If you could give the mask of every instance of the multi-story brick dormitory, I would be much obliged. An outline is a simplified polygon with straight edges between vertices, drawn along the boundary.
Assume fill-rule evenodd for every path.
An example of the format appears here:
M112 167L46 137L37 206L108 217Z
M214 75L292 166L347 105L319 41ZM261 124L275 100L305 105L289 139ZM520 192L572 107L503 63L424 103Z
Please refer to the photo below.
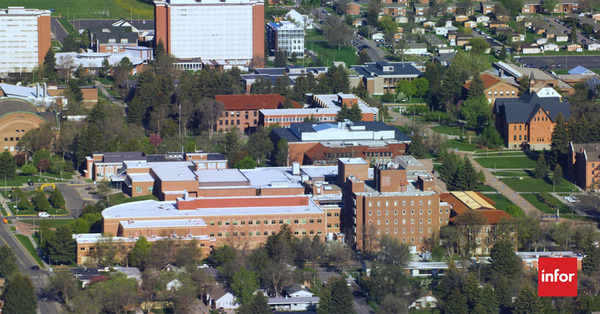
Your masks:
M567 175L570 180L586 191L596 191L600 190L600 143L573 143L571 142L569 146L567 169Z
M359 250L375 249L372 245L373 239L384 234L397 238L403 243L410 245L413 252L424 249L434 233L438 232L441 226L448 224L450 213L450 205L440 201L440 189L436 186L433 178L425 171L414 171L403 168L400 163L392 162L375 166L372 177L367 161L359 158L340 158L338 162L338 182L343 187L342 230L345 234L348 242ZM409 163L413 165L419 163L415 158Z

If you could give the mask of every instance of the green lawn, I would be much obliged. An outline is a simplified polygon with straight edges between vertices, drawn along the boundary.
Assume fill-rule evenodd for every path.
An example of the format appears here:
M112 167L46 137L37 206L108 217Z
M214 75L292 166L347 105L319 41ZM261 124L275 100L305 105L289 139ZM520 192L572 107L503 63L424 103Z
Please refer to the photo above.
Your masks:
M476 190L476 191L481 192L493 192L497 191L496 189L487 185L480 185ZM437 172L437 169L436 170Z
M515 168L525 169L532 168L536 168L536 161L527 157L488 157L490 158L483 157L479 157L474 159L481 165L486 168L496 169Z
M496 203L495 208L501 210L506 211L506 210L509 205L515 204L503 195L498 193L499 194L485 194L483 195L487 197Z
M412 131L412 129L408 126L395 126L396 128L407 135L411 136L410 135Z
M523 178L521 181L517 178L504 178L500 180L514 190L518 192L553 192L553 185L541 179L529 178ZM562 192L579 191L574 185L566 180L563 180L560 185L556 185L555 190L557 192Z
M461 141L454 139L445 142L448 148L460 150L458 151L476 151L477 144L473 143L469 143L465 141Z
M119 204L132 202L144 200L157 200L156 196L151 195L147 195L130 198L128 198L125 194L121 193L117 193L115 194L109 195L109 202L111 206Z
M530 203L541 211L548 214L556 214L556 208L550 206L546 203L539 200L536 193L523 193L520 195L530 202ZM578 220L588 220L589 218L575 214L573 214L572 210L566 205L561 202L551 195L547 196L552 199L551 202L558 204L560 217L563 218Z
M40 267L44 267L43 263L38 254L31 241L27 236L19 234L15 234L16 237L30 254L36 261L39 265Z
M74 36L79 37L79 33L78 32L72 24L65 18L61 18L57 20L59 21L59 22L65 29L69 34Z
M54 9L51 15L56 16L60 15L69 19L112 19L116 20L120 18L133 19L153 19L154 10L152 5L135 0L104 0L100 1L96 0L0 0L0 7L5 8L9 6L23 6L27 8L46 9Z
M327 65L331 65L335 61L342 61L346 63L346 66L353 65L357 63L358 57L356 54L356 49L350 46L346 46L339 50L337 48L333 48L329 47L325 41L318 41L314 42L307 42L305 45L306 48L315 52L323 64Z
M511 170L507 171L500 171L492 172L494 175L499 176L519 177L529 177L530 175L526 171L522 170Z
M63 225L67 224L71 221L73 221L73 219L44 219L45 222L46 220L50 228L57 228ZM31 224L33 225L33 219L22 219L21 222ZM36 219L36 225L37 227L41 219Z
M453 135L459 136L461 133L460 129L456 127L450 126L435 126L430 128L433 130L435 130L434 131L442 134Z

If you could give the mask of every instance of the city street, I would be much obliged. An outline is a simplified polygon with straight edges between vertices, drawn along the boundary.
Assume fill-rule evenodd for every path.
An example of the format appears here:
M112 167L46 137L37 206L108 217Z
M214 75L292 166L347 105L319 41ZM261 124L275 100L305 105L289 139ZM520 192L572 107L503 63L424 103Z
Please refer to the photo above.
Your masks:
M600 69L600 55L572 55L568 56L566 55L564 56L522 56L520 62L523 64L527 64L531 63L533 67L538 68L547 66L551 69L564 69L569 70L577 66L582 66L588 69Z
M377 43L373 41L365 39L364 40L359 37L355 35L352 39L359 44L357 45L360 46L366 45L370 47L367 51L371 60L375 62L379 61L383 61L386 60L385 57L385 52L381 48L377 47Z

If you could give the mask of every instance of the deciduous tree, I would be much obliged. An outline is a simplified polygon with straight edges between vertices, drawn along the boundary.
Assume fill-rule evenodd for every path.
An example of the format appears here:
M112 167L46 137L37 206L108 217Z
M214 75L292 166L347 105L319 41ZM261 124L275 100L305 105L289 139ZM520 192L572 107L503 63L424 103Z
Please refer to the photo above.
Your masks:
M5 303L3 309L3 313L14 314L33 314L37 312L37 303L35 289L32 282L27 276L17 273L12 279L8 281L4 296Z

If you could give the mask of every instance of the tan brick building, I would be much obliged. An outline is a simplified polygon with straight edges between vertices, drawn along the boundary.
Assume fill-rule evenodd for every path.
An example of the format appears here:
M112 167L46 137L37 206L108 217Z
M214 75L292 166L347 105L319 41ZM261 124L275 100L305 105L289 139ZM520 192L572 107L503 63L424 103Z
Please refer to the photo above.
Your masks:
M567 176L581 188L587 191L596 191L600 190L600 143L591 143L579 144L571 142L569 146Z
M515 84L507 82L492 74L485 72L479 75L484 85L484 93L490 104L494 104L496 98L518 98L518 86ZM468 80L463 86L463 87L468 94L472 80Z
M30 102L23 100L10 98L0 100L0 139L2 142L2 146L0 146L0 151L8 150L13 155L18 152L18 144L20 140L28 130L36 129L45 124L49 124L54 130L58 130L59 117L53 112L38 112L38 109Z

